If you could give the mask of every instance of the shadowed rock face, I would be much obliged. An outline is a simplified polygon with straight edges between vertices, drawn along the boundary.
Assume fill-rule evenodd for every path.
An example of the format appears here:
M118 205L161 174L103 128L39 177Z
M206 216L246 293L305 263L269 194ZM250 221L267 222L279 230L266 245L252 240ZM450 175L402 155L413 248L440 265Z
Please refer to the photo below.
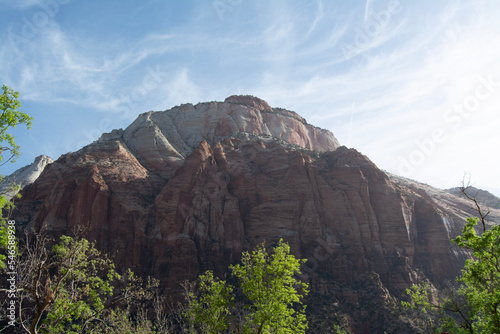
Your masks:
M369 282L378 282L381 298L387 290L396 295L424 274L436 284L454 278L467 256L453 247L450 240L460 233L466 216L464 200L429 187L384 173L358 151L339 146L332 133L307 124L299 115L289 111L270 108L264 100L246 96L229 98L224 101L180 106L164 112L150 112L143 114L125 130L116 130L78 152L66 154L47 167L35 183L25 188L15 216L17 223L46 228L55 233L68 233L78 226L86 227L89 238L96 241L98 248L113 253L119 268L131 267L135 272L160 278L164 287L176 291L179 281L196 278L203 270L212 269L220 275L247 250L264 241L271 246L281 238L288 242L296 256L309 259L303 271L314 295L332 296L348 304L354 300L352 295L339 288L371 277Z

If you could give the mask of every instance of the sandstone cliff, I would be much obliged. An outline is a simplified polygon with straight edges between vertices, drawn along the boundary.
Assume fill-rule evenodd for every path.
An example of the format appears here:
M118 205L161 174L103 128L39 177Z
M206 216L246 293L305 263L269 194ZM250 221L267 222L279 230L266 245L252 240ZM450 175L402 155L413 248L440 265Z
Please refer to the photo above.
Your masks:
M37 181L25 188L15 214L19 225L33 226L57 233L69 233L77 226L85 226L89 238L96 241L99 248L113 254L119 267L131 267L135 272L160 278L163 287L174 293L183 279L195 279L203 270L212 269L221 276L229 264L238 261L242 252L264 241L270 246L282 238L290 244L294 255L309 259L304 270L314 295L325 297L358 310L361 293L358 286L377 286L377 301L382 304L425 276L437 285L454 278L467 255L452 246L451 239L461 232L468 203L457 197L411 181L386 174L356 150L341 147L331 132L310 125L294 112L271 108L265 101L249 96L233 96L222 102L187 104L162 112L150 112L140 115L126 130L116 130L77 152L64 155L47 167ZM352 322L361 324L353 331L372 330L381 324L369 324L374 318L354 312Z
M170 177L173 173L202 141L212 144L224 138L244 134L248 136L257 136L275 139L307 149L322 152L335 150L340 145L331 132L310 125L302 118L293 112L280 109L273 109L264 101L254 97L244 96L233 96L228 98L222 103L218 102L202 103L196 105L186 104L171 109L165 112L148 112L140 115L128 128L123 131L118 130L102 136L100 142L120 140L135 154L137 158L147 169L158 173L164 177Z

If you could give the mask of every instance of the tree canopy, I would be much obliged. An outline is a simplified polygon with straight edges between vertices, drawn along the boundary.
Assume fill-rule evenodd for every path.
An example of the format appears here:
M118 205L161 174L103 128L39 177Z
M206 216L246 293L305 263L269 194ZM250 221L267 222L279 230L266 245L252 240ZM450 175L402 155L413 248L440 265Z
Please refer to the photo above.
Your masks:
M195 328L199 329L204 333L225 333L228 328L231 332L242 333L304 333L308 326L302 299L308 292L308 284L301 281L297 276L300 272L300 265L306 261L297 259L290 253L290 248L288 244L280 240L278 245L269 253L265 246L261 245L251 252L243 252L241 263L230 267L232 273L237 279L245 302L234 303L239 292L222 280L215 279L210 271L199 277L199 288L197 292L192 291L187 294L188 304L186 316L191 326L191 332L195 334Z
M100 252L86 239L67 236L60 237L59 242L50 247L50 239L35 234L31 240L27 239L21 244L17 272L18 279L16 291L17 313L17 322L24 331L31 334L42 333L101 333L95 329L104 326L106 334L112 330L113 318L119 316L127 320L126 314L117 311L132 300L153 299L149 289L143 289L142 280L138 278L129 270L121 275L116 271L114 263L105 255Z
M20 146L16 144L14 136L8 132L10 129L15 127L20 124L25 124L28 130L31 128L33 118L21 111L16 110L22 106L19 97L19 93L3 84L0 99L0 166L9 161L15 162L16 158L20 155ZM15 232L14 225L9 233L7 221L9 218L4 215L4 211L8 212L13 209L13 204L10 198L6 198L5 193L0 193L0 249L5 250L12 256L14 251ZM4 269L7 256L4 254L0 254L0 269ZM10 151L10 157L4 161L4 152ZM4 179L0 174L0 182ZM9 247L9 240L11 243Z
M466 261L461 274L457 279L458 288L449 295L437 301L432 301L428 285L414 286L406 291L411 296L411 301L402 303L408 307L418 308L424 312L436 312L429 316L433 325L441 330L445 330L452 333L500 333L500 226L496 225L488 229L485 219L487 213L483 214L477 201L467 195L464 187L464 194L475 203L480 217L468 218L461 235L452 240L458 247L469 250L472 257ZM476 230L477 222L481 222L481 235Z
M16 158L20 155L20 146L16 144L14 136L8 132L9 129L14 128L18 125L25 124L28 130L31 128L33 118L17 109L21 107L21 103L19 100L19 93L4 84L2 87L3 92L0 96L0 153L0 163L4 160L3 152L10 151L10 156L4 163L10 160L14 162Z

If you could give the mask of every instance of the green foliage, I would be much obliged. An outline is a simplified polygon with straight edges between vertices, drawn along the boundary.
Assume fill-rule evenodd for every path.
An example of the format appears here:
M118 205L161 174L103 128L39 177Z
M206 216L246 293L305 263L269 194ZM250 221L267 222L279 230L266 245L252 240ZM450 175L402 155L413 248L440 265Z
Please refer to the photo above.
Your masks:
M334 324L333 327L333 329L334 333L339 334L348 334L348 332L344 329L343 329L338 325Z
M262 245L251 253L245 252L242 256L242 263L231 267L233 274L238 278L244 294L250 301L249 311L244 328L244 333L304 333L307 328L307 323L304 306L295 311L294 305L302 305L303 296L299 291L308 294L308 285L295 278L295 274L300 274L300 266L305 260L299 260L290 254L290 246L281 240L271 256Z
M19 99L19 93L14 91L4 84L2 87L3 92L0 96L0 162L4 160L3 151L10 151L11 155L7 161L12 160L13 163L20 154L20 147L15 143L14 136L7 132L10 128L14 128L20 124L25 124L29 130L32 124L32 118L21 111L16 110L22 105ZM9 212L14 208L13 203L5 197L5 193L0 193L0 250L8 250L8 237L7 218L3 216L4 211ZM0 270L5 269L6 254L0 254ZM0 182L4 179L0 174Z
M152 321L147 318L147 313L144 308L140 309L135 319L132 317L130 308L121 309L120 307L115 309L110 309L102 319L102 320L94 323L90 326L88 326L88 333L99 334L144 334L167 333L167 331L157 331Z
M211 271L207 271L204 275L199 275L199 283L198 294L193 291L188 291L188 300L190 304L185 313L186 317L190 319L190 323L200 328L202 332L211 334L218 333L222 333L227 330L229 321L231 303L234 298L231 294L233 290L232 286L228 285L223 281L215 279Z
M413 284L410 289L406 289L406 293L410 296L410 302L402 301L401 304L406 308L415 310L413 321L417 328L426 329L430 332L439 333L446 328L454 327L455 319L446 313L446 305L450 304L450 300L441 303L437 302L433 302L433 295L431 292L431 288L426 282L418 286ZM464 333L461 331L456 331L456 333Z
M114 265L109 259L101 257L99 252L86 240L82 239L77 241L68 236L62 236L59 244L55 245L53 249L57 272L48 280L52 283L48 291L54 291L53 302L47 310L47 315L42 327L50 328L50 333L61 333L70 332L70 328L76 332L84 325L77 320L90 318L95 314L100 313L104 308L104 301L114 294L110 283L121 278L115 271Z
M263 245L250 253L244 251L241 263L230 267L233 275L237 278L242 291L247 301L243 309L233 306L234 295L233 288L224 281L214 279L210 271L199 277L200 285L197 293L191 292L187 294L188 305L185 313L191 326L190 333L196 333L195 327L199 328L203 333L223 333L230 329L245 333L304 333L307 328L307 320L305 314L305 307L302 303L302 299L308 292L308 284L300 281L296 276L300 271L300 265L306 260L299 260L290 254L290 246L281 240L270 255Z
M4 84L2 87L3 92L0 96L0 143L6 142L7 146L0 146L0 163L3 159L3 152L7 150L11 152L11 158L13 163L20 153L20 147L16 144L13 136L6 131L10 128L14 128L20 124L25 124L28 130L31 128L33 118L21 111L16 110L21 107L21 103L19 100L19 94Z
M430 320L436 328L454 333L500 333L500 226L495 226L488 230L484 228L484 232L480 236L476 232L475 227L480 219L477 218L468 218L462 234L452 241L460 247L470 250L473 258L467 260L460 276L457 280L460 284L456 293L436 301L432 301L427 285L413 286L407 292L412 302L402 302L403 306L420 309L423 313L429 312L433 313L429 318L435 317L436 321ZM482 217L484 226L484 217Z
M435 305L430 302L428 290L429 290L429 286L425 283L419 286L413 284L410 289L406 289L406 293L411 297L409 302L403 301L401 302L404 307L411 308L415 308L419 307L422 313L426 313L430 310L434 309Z
M474 227L478 224L479 218L469 218L461 236L453 240L458 246L472 251L473 259L468 259L462 271L462 275L457 281L463 283L459 289L459 293L465 297L470 308L469 319L474 333L481 333L485 332L500 333L500 226L495 226L488 230L484 231L481 235L477 235Z
M123 275L118 274L112 261L100 252L87 239L77 239L67 236L62 236L59 241L49 252L46 239L38 237L33 242L27 242L21 256L18 269L20 278L19 291L19 300L21 312L19 316L22 326L28 333L80 333L85 332L96 322L103 322L109 315L110 310L132 299L152 297L142 288L142 282L129 270Z

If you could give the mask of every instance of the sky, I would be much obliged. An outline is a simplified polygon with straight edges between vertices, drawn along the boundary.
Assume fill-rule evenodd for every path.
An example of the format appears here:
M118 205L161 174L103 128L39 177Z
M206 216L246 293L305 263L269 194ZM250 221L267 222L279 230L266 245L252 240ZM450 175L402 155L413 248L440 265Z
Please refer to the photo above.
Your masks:
M500 2L496 0L483 1L435 0L411 1L396 0L336 1L300 0L170 0L0 0L0 84L6 84L20 93L23 111L34 117L32 130L20 126L12 131L23 153L16 163L1 166L0 173L7 175L44 154L56 159L62 154L79 149L115 128L126 128L139 114L152 110L166 110L181 104L223 100L233 94L250 94L266 100L270 105L295 111L311 124L332 131L342 145L358 150L384 170L444 189L461 185L464 176L471 179L471 184L500 196L499 154L500 130Z

